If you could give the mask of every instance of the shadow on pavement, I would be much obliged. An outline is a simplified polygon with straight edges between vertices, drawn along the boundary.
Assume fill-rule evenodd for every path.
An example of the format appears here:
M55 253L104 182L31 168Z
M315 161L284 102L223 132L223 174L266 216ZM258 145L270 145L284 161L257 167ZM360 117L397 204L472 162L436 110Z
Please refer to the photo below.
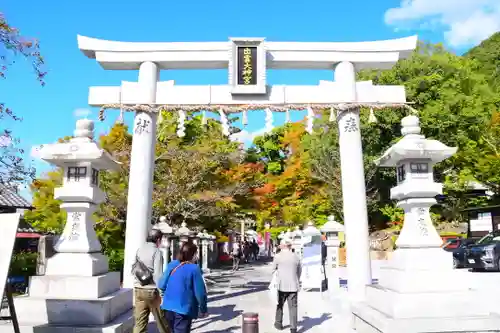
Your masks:
M259 292L260 292L267 289L267 285L263 286L251 287L245 290L240 291L232 293L227 293L222 295L218 295L213 297L209 297L208 301L210 302L214 302L235 297L237 297L254 293Z
M229 333L238 332L242 329L238 326L234 326L220 330L211 330L210 333Z
M193 323L193 330L196 330L211 324L215 322L219 321L223 322L232 320L237 317L238 317L242 314L242 310L235 310L235 305L222 305L224 306L210 307L209 305L209 312L210 316L203 320L198 320ZM209 332L215 332L214 330Z
M208 291L207 294L208 296L212 296L224 294L226 293L223 291Z
M320 317L316 318L312 318L304 315L303 319L299 322L299 326L300 328L297 333L303 333L308 331L308 330L320 325L326 321L331 318L331 314L325 313L323 313Z

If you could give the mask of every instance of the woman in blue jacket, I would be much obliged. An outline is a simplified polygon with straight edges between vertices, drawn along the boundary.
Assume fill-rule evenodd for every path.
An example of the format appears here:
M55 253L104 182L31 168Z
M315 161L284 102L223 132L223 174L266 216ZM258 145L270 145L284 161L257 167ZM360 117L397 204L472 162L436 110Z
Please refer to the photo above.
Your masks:
M190 333L193 319L207 317L207 294L205 285L200 268L195 262L195 256L198 250L196 245L191 242L187 242L182 245L177 260L170 262L158 284L158 288L163 296L162 299L161 309L165 310L165 316L173 333Z

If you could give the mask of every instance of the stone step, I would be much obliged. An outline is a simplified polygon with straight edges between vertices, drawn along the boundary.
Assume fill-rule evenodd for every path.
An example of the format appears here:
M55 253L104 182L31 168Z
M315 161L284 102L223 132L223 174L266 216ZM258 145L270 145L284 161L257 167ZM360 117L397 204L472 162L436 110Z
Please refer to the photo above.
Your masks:
M406 319L417 318L449 318L471 316L487 316L491 313L488 302L478 302L479 294L472 290L445 292L400 293L377 285L372 285L366 287L366 304L391 317Z
M96 276L104 274L108 272L108 259L104 254L100 253L57 253L47 260L45 275L54 276Z
M120 272L109 272L105 274L96 276L51 276L47 275L41 276L33 276L30 278L29 291L29 295L35 298L68 299L90 299L99 298L112 293L120 289Z
M132 308L133 302L133 289L121 289L111 294L98 298L75 299L61 298L47 298L27 296L18 296L14 300L19 322L25 325L32 323L47 323L53 325L68 325L72 326L87 325L104 325L112 321L119 315Z
M20 333L132 333L134 324L133 311L129 310L120 315L111 322L103 325L91 325L81 326L69 325L65 326L59 325L53 325L45 323L29 324L20 325ZM11 323L4 321L0 323L0 333L15 333Z
M500 332L500 316L493 314L486 316L470 316L456 317L434 318L409 318L399 319L385 314L364 303L358 303L351 306L353 317L353 325L356 333L417 333L440 332L467 333L478 332L478 333L495 332Z
M379 276L378 285L385 288L399 292L404 293L435 292L454 292L468 290L470 287L470 272L463 270L451 269L439 271L427 270L414 270L410 271L397 269L390 267L384 267L380 269Z

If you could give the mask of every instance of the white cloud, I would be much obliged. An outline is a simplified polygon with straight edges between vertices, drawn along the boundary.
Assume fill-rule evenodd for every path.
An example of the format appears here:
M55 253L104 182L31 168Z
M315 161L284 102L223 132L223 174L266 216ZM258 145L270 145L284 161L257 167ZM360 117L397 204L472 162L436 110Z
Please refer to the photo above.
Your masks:
M237 133L231 135L231 140L236 141L238 141L246 145L250 145L256 137L260 136L268 132L268 128L262 128L260 129L252 132L246 131L248 130L243 130Z
M76 118L86 118L90 116L91 112L92 111L86 108L77 108L79 109L75 109L73 113Z
M393 26L397 29L408 29L435 30L439 28L444 30L444 36L448 44L454 47L465 47L474 45L487 38L497 31L500 31L500 0L402 0L399 7L388 9L385 14L385 20L386 24Z

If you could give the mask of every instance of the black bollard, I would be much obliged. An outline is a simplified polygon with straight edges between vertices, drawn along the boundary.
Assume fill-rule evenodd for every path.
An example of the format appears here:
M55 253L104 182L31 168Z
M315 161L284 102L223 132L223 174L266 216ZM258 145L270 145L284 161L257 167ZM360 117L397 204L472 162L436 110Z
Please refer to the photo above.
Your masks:
M259 318L258 313L245 313L241 316L243 317L242 328L242 333L258 333L259 331Z

